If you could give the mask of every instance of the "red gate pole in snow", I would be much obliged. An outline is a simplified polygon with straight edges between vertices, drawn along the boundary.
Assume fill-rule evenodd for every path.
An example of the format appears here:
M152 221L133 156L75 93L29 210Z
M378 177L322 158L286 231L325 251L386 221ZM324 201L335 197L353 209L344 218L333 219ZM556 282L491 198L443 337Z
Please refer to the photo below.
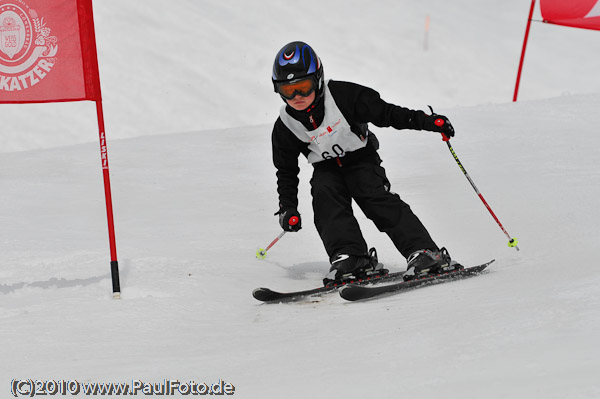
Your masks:
M111 274L113 294L114 299L120 299L120 286L119 271L117 257L115 231L111 189L105 128L99 75L95 34L95 29L93 17L92 0L77 0L79 9L85 9L84 17L80 22L82 42L86 46L82 46L82 50L88 52L87 56L84 63L84 69L91 69L93 72L97 93L93 99L96 103L102 168L105 194L105 200L107 216L109 241Z
M111 267L111 274L113 290L113 298L117 299L120 298L120 285L118 263L117 258L116 243L113 212L110 179L108 160L107 147L105 132L102 102L101 100L95 102L96 103L98 122L101 157L104 183L106 208L107 214Z
M513 98L513 102L517 101L518 92L519 88L522 69L524 61L525 54L529 33L535 4L535 0L532 0L528 20L524 40L520 60L517 77Z

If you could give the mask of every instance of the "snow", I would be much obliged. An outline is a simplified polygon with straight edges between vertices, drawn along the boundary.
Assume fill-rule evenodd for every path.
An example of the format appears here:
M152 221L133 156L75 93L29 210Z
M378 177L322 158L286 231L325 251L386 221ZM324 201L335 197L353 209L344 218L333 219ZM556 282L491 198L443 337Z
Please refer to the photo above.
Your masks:
M597 338L600 327L600 275L594 259L600 241L598 199L600 183L597 120L600 98L598 32L533 23L518 103L511 100L529 5L529 1L381 1L365 10L360 2L308 0L292 12L288 3L263 0L259 2L108 0L94 3L123 299L112 300L106 220L94 103L1 105L0 170L0 319L0 388L6 397L13 379L76 380L80 382L159 382L170 379L211 383L223 380L235 386L235 398L400 398L600 398ZM439 244L446 246L454 258L468 265L496 259L487 274L474 278L360 303L346 303L336 295L301 304L261 304L250 297L253 287L289 290L315 287L328 269L326 256L312 222L309 183L311 167L301 160L300 210L305 222L301 232L284 236L261 262L254 255L281 231L273 214L277 207L274 170L270 158L270 131L281 104L268 79L275 51L292 39L311 42L324 63L326 78L355 81L375 88L390 102L424 110L428 104L451 119L458 133L451 145L505 228L520 241L520 252L515 251L475 194L438 134L373 128L381 142L381 155L393 188L417 213ZM406 263L385 237L357 210L365 236L391 271L402 270ZM428 52L423 49L425 15L432 16Z

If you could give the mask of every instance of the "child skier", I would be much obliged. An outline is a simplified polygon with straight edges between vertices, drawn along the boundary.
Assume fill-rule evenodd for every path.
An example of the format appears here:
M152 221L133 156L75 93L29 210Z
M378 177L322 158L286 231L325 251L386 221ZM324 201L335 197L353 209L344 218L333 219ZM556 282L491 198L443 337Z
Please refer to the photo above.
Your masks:
M331 264L330 272L324 279L324 285L336 284L349 279L360 278L373 272L377 262L374 248L367 252L367 246L352 210L352 199L356 202L367 217L374 222L378 229L389 236L398 250L407 260L407 276L421 275L448 267L450 258L446 250L437 246L426 229L407 204L396 194L390 191L390 185L377 152L379 145L377 138L368 128L368 122L380 127L392 127L399 129L425 130L442 133L448 137L454 136L454 129L446 117L441 115L428 115L421 111L413 110L387 103L372 89L352 83L331 80L325 81L321 61L313 49L304 42L292 42L283 47L277 54L274 62L272 78L275 92L281 96L286 105L282 107L272 133L273 162L276 169L279 203L279 223L284 230L294 232L301 229L301 217L298 211L299 155L303 154L314 167L311 186L315 225L324 245Z

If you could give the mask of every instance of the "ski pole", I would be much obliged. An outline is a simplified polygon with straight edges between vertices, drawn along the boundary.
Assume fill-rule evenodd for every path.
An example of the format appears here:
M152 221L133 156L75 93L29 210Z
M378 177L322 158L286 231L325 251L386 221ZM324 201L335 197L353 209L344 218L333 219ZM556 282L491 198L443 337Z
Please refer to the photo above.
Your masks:
M261 248L257 250L256 255L257 259L265 259L266 257L267 251L273 247L286 233L287 231L283 230L266 248L266 249ZM293 216L289 219L289 224L292 226L296 225L299 221L299 217Z
M493 211L482 195L473 181L460 161L453 148L450 143L450 138L442 133L443 142L445 141L451 153L456 161L458 165L477 194L496 222L507 237L509 239L508 246L516 248L519 252L518 241L510 236ZM433 123L439 126L444 123L440 118L441 123L438 125L438 119Z

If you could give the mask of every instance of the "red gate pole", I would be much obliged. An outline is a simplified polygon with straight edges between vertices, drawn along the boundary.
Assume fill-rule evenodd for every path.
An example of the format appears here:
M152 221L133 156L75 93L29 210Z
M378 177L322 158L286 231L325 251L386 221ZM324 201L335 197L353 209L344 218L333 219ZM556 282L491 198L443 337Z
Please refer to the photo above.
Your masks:
M107 214L110 252L111 262L111 274L113 290L113 299L120 299L120 286L115 234L113 212L111 190L106 140L102 105L102 101L100 99L96 104L98 120L99 133L101 157L105 192L105 198Z
M535 4L535 0L532 0L528 20L524 40L520 60L517 77L513 98L513 102L517 101L518 92L519 88L522 69L524 61L525 54L529 33Z

